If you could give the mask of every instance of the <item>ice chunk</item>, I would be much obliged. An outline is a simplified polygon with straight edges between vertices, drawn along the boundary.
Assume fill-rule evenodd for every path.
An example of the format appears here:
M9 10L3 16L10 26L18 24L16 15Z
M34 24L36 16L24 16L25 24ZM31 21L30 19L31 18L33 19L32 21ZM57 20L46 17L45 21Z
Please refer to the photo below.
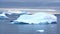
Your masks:
M44 30L37 30L37 32L44 32Z

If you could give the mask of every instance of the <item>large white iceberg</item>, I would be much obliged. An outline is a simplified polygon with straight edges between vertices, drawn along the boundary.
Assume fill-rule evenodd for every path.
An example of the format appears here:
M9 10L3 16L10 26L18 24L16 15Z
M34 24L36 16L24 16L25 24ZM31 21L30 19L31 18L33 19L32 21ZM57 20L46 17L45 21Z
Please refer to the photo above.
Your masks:
M20 22L23 22L31 24L31 23L35 24L44 23L48 22L49 23L53 22L57 22L57 17L55 15L42 12L38 12L40 13L36 13L32 15L28 15L26 14L22 15L18 18L12 22L10 23L13 23L18 22L16 23Z

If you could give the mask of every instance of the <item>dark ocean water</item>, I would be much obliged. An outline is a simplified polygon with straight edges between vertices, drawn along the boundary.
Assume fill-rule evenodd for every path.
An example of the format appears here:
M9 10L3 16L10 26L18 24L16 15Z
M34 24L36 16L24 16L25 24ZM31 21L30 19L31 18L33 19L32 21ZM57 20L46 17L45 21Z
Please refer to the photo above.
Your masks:
M22 25L10 24L0 24L0 34L57 34L57 24L53 24L43 25ZM36 30L44 30L44 32L40 32Z

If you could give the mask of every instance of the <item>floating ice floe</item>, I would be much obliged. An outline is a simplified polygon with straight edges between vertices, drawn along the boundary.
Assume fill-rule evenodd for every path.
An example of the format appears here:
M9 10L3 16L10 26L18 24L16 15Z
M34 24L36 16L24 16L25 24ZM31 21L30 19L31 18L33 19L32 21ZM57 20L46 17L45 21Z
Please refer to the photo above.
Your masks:
M42 32L42 33L46 30L37 30L37 32Z
M41 23L45 23L49 22L47 23L57 22L57 17L55 15L42 12L38 12L40 13L36 13L32 15L28 15L26 14L22 15L18 18L12 22L10 23L18 23L22 22L32 24L30 23L37 24Z

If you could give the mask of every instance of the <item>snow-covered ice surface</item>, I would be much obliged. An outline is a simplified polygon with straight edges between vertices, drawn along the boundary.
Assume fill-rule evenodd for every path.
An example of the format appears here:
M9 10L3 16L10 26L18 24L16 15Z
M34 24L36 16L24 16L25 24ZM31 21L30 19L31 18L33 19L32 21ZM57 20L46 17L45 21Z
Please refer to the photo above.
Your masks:
M12 23L16 22L15 21L20 22L23 22L31 24L32 23L36 24L43 23L49 22L47 23L56 22L57 21L57 17L55 15L42 12L38 12L40 13L36 13L32 15L28 15L26 14L22 15L18 18L15 20L14 20L14 22L10 22Z

